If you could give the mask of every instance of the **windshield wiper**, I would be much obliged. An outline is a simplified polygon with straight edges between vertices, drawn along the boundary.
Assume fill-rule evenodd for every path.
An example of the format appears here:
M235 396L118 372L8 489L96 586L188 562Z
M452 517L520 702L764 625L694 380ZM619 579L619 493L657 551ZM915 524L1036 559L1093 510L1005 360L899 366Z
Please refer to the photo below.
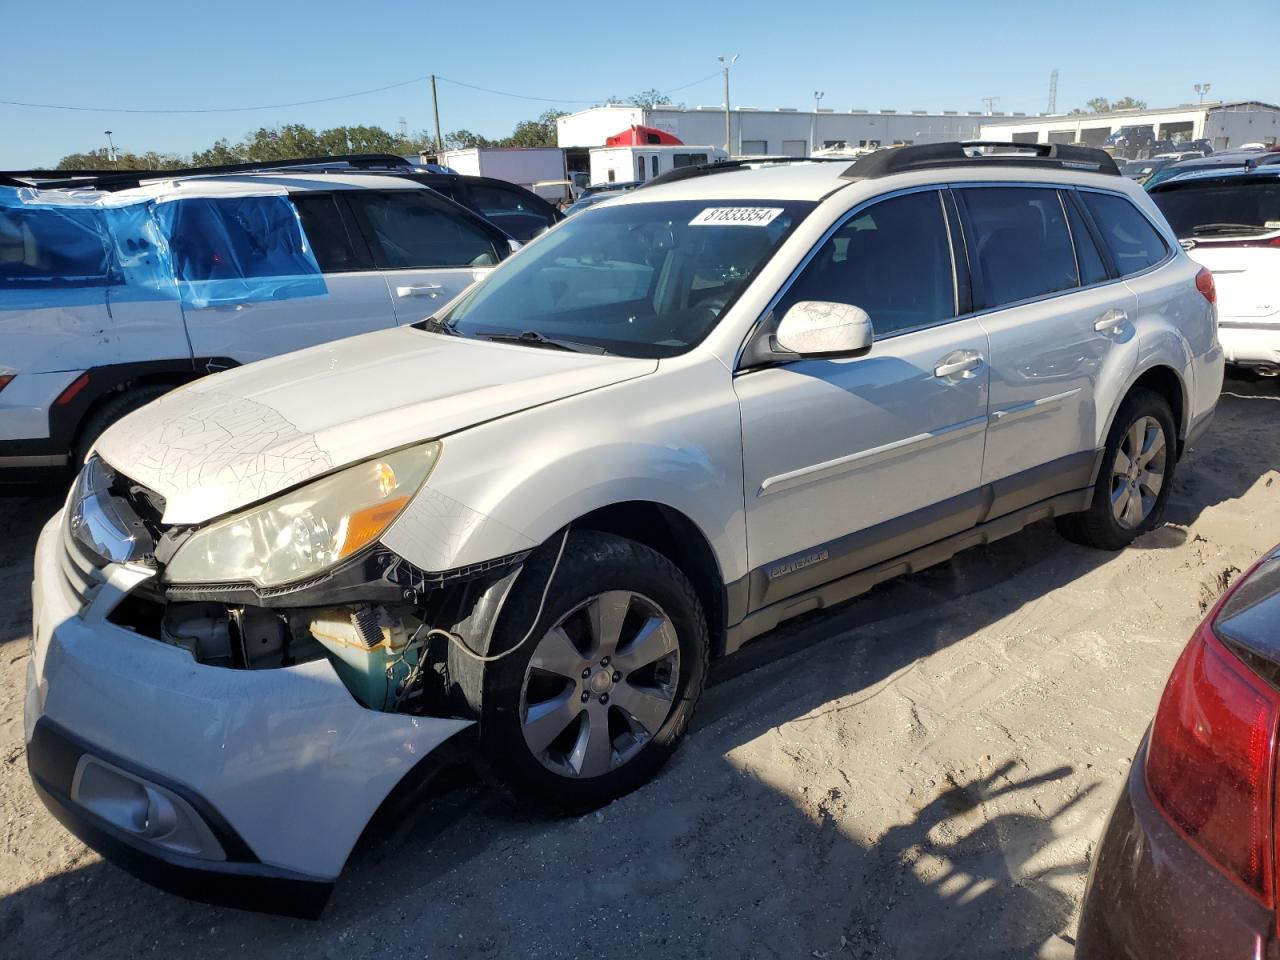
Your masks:
M414 328L430 332L458 336L457 332L451 327L447 321L442 321L434 316L429 316L418 322L410 325Z
M1215 233L1262 233L1267 232L1264 226L1239 223L1211 223L1194 226L1191 232L1196 235Z
M549 338L535 330L526 330L518 334L495 333L477 334L478 339L494 342L519 343L531 346L575 352L583 352L605 354L605 350L597 345L557 338Z

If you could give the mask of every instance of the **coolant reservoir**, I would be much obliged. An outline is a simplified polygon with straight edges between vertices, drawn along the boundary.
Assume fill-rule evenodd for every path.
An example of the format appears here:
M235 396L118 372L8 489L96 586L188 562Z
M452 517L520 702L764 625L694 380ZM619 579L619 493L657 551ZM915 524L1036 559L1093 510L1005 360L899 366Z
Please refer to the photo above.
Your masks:
M416 663L419 647L410 650L411 633L402 619L391 617L384 607L364 605L328 608L318 611L310 624L310 632L327 650L337 673L358 701L372 709L389 710L394 706L394 695L398 685L408 677Z

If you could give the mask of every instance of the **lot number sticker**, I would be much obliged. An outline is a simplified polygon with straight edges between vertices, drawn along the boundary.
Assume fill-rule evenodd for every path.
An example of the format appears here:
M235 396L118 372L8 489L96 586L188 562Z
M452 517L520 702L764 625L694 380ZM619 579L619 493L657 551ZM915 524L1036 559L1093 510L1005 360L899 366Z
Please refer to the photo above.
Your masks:
M716 225L766 226L783 212L783 208L743 207L721 207L719 208L706 208L690 221L689 226Z

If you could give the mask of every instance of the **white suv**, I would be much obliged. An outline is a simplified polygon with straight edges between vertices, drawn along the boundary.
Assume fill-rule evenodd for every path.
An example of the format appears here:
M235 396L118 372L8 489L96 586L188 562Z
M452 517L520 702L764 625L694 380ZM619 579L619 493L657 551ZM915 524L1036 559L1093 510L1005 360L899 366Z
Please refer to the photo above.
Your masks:
M172 388L210 372L345 336L415 322L459 293L511 251L511 241L500 229L419 183L383 175L267 172L159 179L120 189L29 189L16 180L0 191L0 490L64 477L107 425Z
M1209 275L1186 257L1153 203L1100 152L1049 146L989 156L948 144L887 150L852 162L685 169L559 224L427 321L224 372L172 393L109 429L38 546L27 724L29 769L48 805L83 839L149 877L203 897L268 907L267 880L291 893L275 909L316 910L374 809L428 753L473 724L487 767L526 799L563 810L587 810L645 782L676 747L702 690L708 664L789 617L843 601L884 580L1052 516L1070 538L1114 550L1159 523L1179 456L1210 421L1223 378Z

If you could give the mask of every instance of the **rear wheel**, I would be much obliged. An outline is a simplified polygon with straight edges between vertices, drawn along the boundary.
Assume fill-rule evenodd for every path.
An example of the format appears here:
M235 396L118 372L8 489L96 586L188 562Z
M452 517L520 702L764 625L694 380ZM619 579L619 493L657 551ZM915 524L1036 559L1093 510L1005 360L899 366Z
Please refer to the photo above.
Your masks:
M1119 550L1161 523L1171 489L1176 462L1176 432L1169 404L1160 395L1148 390L1135 390L1123 403L1112 426L1095 487L1092 505L1087 511L1058 518L1058 529L1068 539L1085 545L1108 550Z
M705 680L708 655L707 632L701 606L687 578L664 556L638 543L610 535L586 532L570 534L539 620L525 645L485 669L481 715L481 740L488 765L520 798L547 809L574 812L592 809L638 787L652 777L671 754L688 725ZM528 629L547 581L536 569L523 585L518 581L499 620L493 650L507 649L520 641Z

